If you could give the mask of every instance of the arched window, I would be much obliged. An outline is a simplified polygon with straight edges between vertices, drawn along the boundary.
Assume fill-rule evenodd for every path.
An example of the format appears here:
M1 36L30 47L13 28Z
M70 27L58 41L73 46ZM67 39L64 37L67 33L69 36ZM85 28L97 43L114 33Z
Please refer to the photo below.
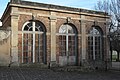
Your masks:
M22 33L23 38L22 36L22 62L25 63L45 63L45 56L46 58L45 53L45 40L46 42L45 37L45 29L44 29L45 27L41 22L37 21L30 21L26 22L23 26Z
M88 43L88 51L89 59L92 60L101 60L102 58L102 51L103 53L102 48L102 32L98 29L96 27L92 27L90 31L89 30Z
M76 29L72 28L75 27L67 24L65 24L63 25L59 28L59 63L62 65L75 65L76 64L76 60L77 48L77 33Z

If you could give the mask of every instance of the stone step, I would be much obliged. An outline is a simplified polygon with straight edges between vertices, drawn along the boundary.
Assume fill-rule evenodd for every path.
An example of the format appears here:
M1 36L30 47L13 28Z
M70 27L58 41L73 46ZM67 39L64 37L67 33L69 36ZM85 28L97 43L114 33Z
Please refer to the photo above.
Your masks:
M90 71L94 71L91 69L84 68L80 66L64 66L66 67L62 67L50 68L54 71L62 71L75 72L81 72L81 71L85 72L88 71L86 72Z
M48 65L41 63L32 63L30 64L20 64L19 67L22 68L28 67L29 68L39 68L44 69L48 69Z

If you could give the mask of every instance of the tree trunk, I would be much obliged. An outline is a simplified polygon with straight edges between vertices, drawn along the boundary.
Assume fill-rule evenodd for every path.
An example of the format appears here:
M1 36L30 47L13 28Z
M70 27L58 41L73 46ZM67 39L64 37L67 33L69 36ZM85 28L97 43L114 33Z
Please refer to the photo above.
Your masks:
M117 51L117 61L119 61L119 51Z
M120 55L120 52L118 52L118 61L120 61L120 60L119 56L120 56L119 53Z
M112 49L110 49L110 53L111 63L112 61Z
M110 47L110 57L112 63L112 54L113 52L111 42L109 39Z

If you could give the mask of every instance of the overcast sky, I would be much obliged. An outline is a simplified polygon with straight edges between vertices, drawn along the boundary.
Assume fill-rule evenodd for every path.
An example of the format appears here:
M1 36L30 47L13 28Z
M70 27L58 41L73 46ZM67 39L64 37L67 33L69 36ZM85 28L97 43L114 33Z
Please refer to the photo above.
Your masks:
M90 9L94 9L94 5L96 4L98 0L27 0L25 1L30 1L44 3L52 4L59 5L66 6L79 8ZM0 17L1 17L7 5L7 3L11 0L0 0Z

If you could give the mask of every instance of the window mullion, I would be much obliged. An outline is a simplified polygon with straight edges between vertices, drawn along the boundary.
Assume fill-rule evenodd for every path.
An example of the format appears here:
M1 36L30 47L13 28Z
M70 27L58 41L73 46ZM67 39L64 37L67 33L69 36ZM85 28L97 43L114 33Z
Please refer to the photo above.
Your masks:
M35 61L35 32L34 34L35 30L35 22L32 22L33 30L33 64Z
M95 36L93 34L93 60L95 60Z
M99 47L100 45L100 51L99 51L101 59L102 59L102 40L100 35L100 42Z
M68 56L68 30L66 25L66 30L67 28L66 32L67 30L66 35L66 47L67 51L66 49L67 53Z

